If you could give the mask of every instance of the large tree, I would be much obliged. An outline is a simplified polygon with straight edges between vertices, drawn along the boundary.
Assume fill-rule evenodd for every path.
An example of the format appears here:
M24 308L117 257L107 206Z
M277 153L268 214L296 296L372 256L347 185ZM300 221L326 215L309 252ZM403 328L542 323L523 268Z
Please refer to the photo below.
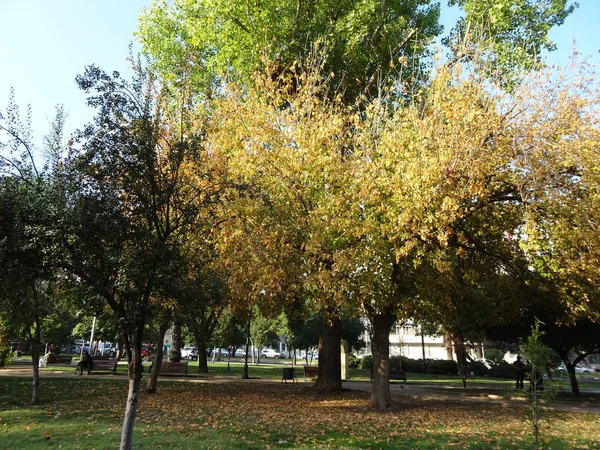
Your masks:
M63 168L69 197L65 214L70 219L64 231L64 245L68 250L69 269L109 304L120 320L129 364L129 390L121 439L121 448L131 448L142 370L141 347L153 295L177 276L173 272L179 245L201 210L214 202L217 182L212 176L214 163L203 149L202 125L192 116L185 90L179 91L177 98L160 86L153 74L136 62L136 77L130 82L122 79L118 73L108 74L91 65L77 80L79 86L90 95L88 102L99 111L96 119L79 134L77 142L71 145Z
M56 225L61 219L59 212L62 201L53 166L48 164L39 170L30 122L31 110L23 118L12 92L7 108L0 112L0 281L3 287L0 296L2 323L9 324L14 337L22 339L27 343L32 356L33 372L32 404L40 402L38 361L44 344L49 337L48 326L61 315L61 303L58 298L64 276L60 272L60 252L57 243ZM51 132L45 139L46 150L51 154L53 145L60 145L65 115L62 108L58 108Z
M217 75L233 72L246 83L252 80L253 74L261 65L262 58L277 62L280 73L288 72L295 62L304 60L312 53L317 42L328 55L322 75L332 77L332 93L341 92L347 103L352 103L361 94L376 93L379 84L398 69L414 73L422 70L420 56L427 52L427 46L442 29L438 23L439 5L428 0L408 0L389 2L370 0L356 2L351 0L310 2L300 0L270 1L259 3L218 0L204 0L200 1L180 0L168 1L158 0L140 16L138 36L143 45L144 51L151 55L159 69L173 80L191 76L197 78L204 77L201 83L206 88ZM209 71L197 71L201 66Z

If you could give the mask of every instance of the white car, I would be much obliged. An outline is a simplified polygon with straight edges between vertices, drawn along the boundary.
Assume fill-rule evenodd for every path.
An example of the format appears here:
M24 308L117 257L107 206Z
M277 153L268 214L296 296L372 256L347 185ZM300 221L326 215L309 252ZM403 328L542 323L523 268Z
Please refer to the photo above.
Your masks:
M589 374L592 373L592 370L586 367L581 367L577 365L576 367L575 365L575 373L585 374ZM567 374L567 370L565 365L561 363L561 365L557 367L556 371L560 374L565 375Z
M264 357L271 358L285 358L285 355L273 349L269 348L267 349L263 349L261 352L260 356L264 358Z
M244 357L246 356L246 352L242 349L236 349L235 353L234 354L235 357Z
M183 347L181 350L181 358L183 359L194 360L198 358L198 351L197 347Z

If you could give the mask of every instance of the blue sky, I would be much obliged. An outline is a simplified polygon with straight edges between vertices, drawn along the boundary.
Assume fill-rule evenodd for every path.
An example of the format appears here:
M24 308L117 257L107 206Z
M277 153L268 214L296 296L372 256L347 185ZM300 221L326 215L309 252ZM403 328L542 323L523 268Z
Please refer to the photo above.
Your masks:
M11 86L15 88L17 103L23 107L28 104L32 106L34 132L38 138L46 133L56 104L63 103L69 114L67 121L67 133L82 126L93 117L93 112L85 104L85 95L75 86L74 77L82 72L85 66L93 63L107 71L128 72L127 56L129 43L133 41L140 7L151 5L150 0L0 0L0 108L5 109ZM600 0L579 0L580 7L568 18L563 26L552 31L551 37L560 49L550 55L548 61L557 64L566 64L575 40L579 53L589 57L597 66L600 62L600 26L597 21L600 16ZM442 18L442 22L447 28L456 18L447 12Z

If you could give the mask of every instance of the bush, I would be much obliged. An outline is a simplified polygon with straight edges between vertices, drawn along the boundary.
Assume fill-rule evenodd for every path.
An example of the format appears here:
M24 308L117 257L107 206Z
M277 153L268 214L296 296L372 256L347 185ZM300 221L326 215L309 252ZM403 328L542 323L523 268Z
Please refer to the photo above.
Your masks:
M486 359L492 361L496 364L498 364L502 361L506 351L505 349L493 348L486 348L485 351L485 355Z
M484 376L488 375L489 370L483 362L479 361L469 361L468 363L468 367L469 373L473 374L475 376Z
M413 359L402 357L402 367L405 372L418 373L425 373L426 369L427 359L423 364L423 359Z
M348 365L350 369L356 369L360 368L360 362L362 361L353 354L349 354L348 357Z
M431 374L448 375L456 375L458 372L458 365L456 361L452 360L442 360L429 359L427 362L427 373Z
M516 369L510 364L505 361L501 361L500 363L494 365L490 368L488 373L491 377L502 378L514 379L516 376Z
M359 368L362 369L366 369L371 370L373 367L373 359L372 355L366 355L359 359Z

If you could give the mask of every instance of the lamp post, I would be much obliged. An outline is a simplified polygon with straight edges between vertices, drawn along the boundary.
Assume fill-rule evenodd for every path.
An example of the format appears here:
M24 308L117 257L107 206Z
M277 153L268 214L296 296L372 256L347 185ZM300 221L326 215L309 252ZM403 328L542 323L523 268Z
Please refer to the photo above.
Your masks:
M90 352L91 352L93 344L94 333L95 329L96 319L96 315L94 315L93 320L91 333L90 338Z

